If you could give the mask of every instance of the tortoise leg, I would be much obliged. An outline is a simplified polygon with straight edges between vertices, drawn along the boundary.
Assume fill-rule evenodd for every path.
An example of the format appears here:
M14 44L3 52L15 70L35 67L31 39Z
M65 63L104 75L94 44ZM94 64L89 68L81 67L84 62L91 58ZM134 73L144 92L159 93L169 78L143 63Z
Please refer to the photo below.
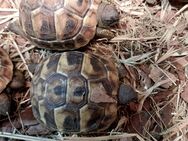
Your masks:
M115 37L115 34L111 31L107 29L101 27L97 27L96 33L96 37L100 38L104 38L111 39Z
M120 86L119 91L118 98L119 104L121 104L125 105L132 101L137 99L138 95L137 97L137 94L131 86L127 85L126 85L122 83Z
M19 20L17 19L14 21L9 23L8 28L7 26L7 30L12 32L18 35L20 35L25 38L26 38L26 36L19 23Z

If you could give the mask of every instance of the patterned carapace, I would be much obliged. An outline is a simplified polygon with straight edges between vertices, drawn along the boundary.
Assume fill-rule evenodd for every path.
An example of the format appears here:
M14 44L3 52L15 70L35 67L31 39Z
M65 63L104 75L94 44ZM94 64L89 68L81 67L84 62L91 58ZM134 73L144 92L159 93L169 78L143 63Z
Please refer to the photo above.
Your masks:
M84 46L94 37L97 23L97 11L98 7L102 0L22 0L20 4L20 10L19 8L20 17L19 15L20 20L20 24L27 37L28 38L39 46L49 48L55 50L70 50L78 48Z
M69 51L61 54L52 55L39 65L33 78L31 90L31 101L33 109L34 116L38 119L38 121L50 129L65 132L80 132L101 131L107 129L112 123L116 119L117 113L117 101L118 81L119 79L115 65L111 62L105 59L92 55L85 53L73 51Z

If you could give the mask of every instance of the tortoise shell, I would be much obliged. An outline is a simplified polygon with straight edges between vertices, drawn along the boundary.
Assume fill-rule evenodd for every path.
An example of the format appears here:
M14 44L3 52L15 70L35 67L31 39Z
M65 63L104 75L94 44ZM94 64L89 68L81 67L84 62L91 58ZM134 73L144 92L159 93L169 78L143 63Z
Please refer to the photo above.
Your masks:
M9 56L6 52L6 51L1 48L0 49L0 93L2 92L7 85L11 80L13 75L13 66L12 62L9 57Z
M31 102L34 115L38 121L47 127L52 130L57 130L63 132L81 132L102 131L107 129L113 122L116 118L117 114L117 101L118 81L119 79L116 68L112 63L102 58L96 57L96 56L80 52L72 51L68 52L65 52L61 54L52 55L52 56L44 61L38 68L34 76L32 81L31 94Z
M43 47L55 50L72 50L84 46L94 37L97 23L97 11L98 7L102 0L22 0L20 4L19 13L20 14L19 18L20 24L23 30L27 37L37 45Z

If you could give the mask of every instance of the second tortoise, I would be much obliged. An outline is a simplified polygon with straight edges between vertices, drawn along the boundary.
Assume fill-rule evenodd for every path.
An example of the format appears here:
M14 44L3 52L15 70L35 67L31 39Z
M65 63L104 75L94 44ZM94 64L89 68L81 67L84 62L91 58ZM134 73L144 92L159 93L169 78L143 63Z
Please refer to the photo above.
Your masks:
M108 30L109 27L114 25L118 23L119 19L119 14L117 10L114 5L105 3L100 0L21 0L19 11L19 19L9 24L9 30L21 35L29 40L36 45L41 48L45 48L53 50L72 50L77 49L84 46L88 44L91 39L96 35L94 34L99 34L108 38L113 37L113 33Z
M31 102L33 110L33 114L40 123L52 130L63 132L98 132L106 130L110 127L117 117L118 103L125 104L136 97L136 94L130 88L123 84L119 84L119 79L118 72L115 66L112 62L101 57L86 53L73 51L65 52L61 54L55 54L44 60L38 67L32 81L31 94ZM130 92L132 95L126 99Z

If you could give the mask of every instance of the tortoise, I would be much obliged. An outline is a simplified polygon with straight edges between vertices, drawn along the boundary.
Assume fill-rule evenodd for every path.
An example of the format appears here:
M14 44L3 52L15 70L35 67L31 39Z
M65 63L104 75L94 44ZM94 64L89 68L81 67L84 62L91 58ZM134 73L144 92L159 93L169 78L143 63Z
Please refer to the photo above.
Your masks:
M13 64L9 57L9 56L3 48L0 48L0 93L5 89L8 83L12 80L13 72Z
M135 93L127 99L125 99L127 93L131 92L131 89L124 84L119 84L119 80L118 71L113 62L105 59L96 55L82 52L74 51L65 52L54 54L47 58L41 63L38 66L35 72L32 80L32 84L30 90L32 107L34 116L40 123L49 129L53 131L59 131L65 133L71 133L78 132L76 133L92 132L96 131L97 132L104 131L110 127L117 117L117 109L118 103L125 104L131 100L135 99L136 95Z
M29 40L36 45L41 48L47 48L53 50L74 50L84 46L88 44L90 40L94 37L95 33L100 36L104 36L108 38L113 37L113 33L108 29L111 25L112 26L118 22L119 18L119 14L117 10L113 4L109 4L101 1L102 0L41 0L21 0L19 11L19 20L10 23L8 28L9 30L21 35Z

